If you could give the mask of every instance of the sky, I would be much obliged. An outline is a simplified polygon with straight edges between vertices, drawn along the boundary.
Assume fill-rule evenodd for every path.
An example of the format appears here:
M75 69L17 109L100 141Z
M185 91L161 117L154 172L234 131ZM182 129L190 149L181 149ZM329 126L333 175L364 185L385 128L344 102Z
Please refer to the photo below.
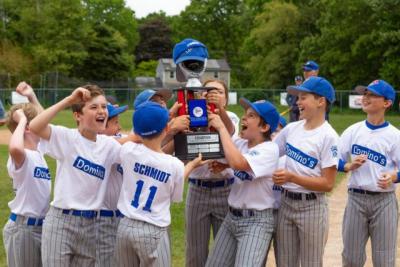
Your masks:
M126 0L126 5L135 11L136 18L140 18L145 17L150 13L157 12L161 10L165 12L168 15L178 15L190 2L190 0Z

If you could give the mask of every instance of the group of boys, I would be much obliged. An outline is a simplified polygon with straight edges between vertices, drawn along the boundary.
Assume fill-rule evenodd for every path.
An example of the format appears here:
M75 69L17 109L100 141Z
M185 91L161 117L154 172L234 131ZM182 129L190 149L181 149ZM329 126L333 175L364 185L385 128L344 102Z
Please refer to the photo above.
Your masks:
M209 126L219 132L226 161L204 161L201 156L185 164L162 150L171 135L170 128L180 131L187 129L188 117L175 118L176 104L170 112L165 108L168 95L146 90L137 100L132 120L134 134L121 137L118 115L127 109L108 104L103 92L99 87L92 85L77 88L67 97L43 111L31 87L21 82L15 90L28 98L32 103L14 106L9 113L8 126L13 133L9 145L10 158L7 165L16 193L15 199L9 203L12 215L3 230L8 266L171 266L171 253L168 229L171 221L170 202L182 200L184 180L197 167L207 164L215 173L226 169L234 180L228 196L228 209L216 236L214 245L206 260L206 266L264 266L269 245L274 237L277 266L322 266L322 258L328 231L328 211L325 193L333 189L337 168L341 171L352 171L349 184L349 195L343 223L344 249L342 255L344 266L362 266L365 262L365 244L370 235L373 249L374 266L395 266L398 212L393 182L398 182L397 170L400 165L400 131L385 121L385 112L394 102L395 90L383 80L376 80L369 85L355 88L363 97L363 109L368 119L350 126L340 137L325 119L325 114L335 99L334 87L323 77L310 77L301 85L287 87L288 92L297 95L301 121L289 124L274 136L280 122L279 112L270 102L263 100L251 102L243 98L239 102L245 110L241 123L240 136L232 136L232 125L227 125L217 113L208 113ZM78 129L72 129L50 124L57 113L70 106ZM43 153L57 160L57 166L53 200L49 206L51 178ZM195 42L188 42L188 53L194 49ZM284 156L286 160L280 164L279 159Z

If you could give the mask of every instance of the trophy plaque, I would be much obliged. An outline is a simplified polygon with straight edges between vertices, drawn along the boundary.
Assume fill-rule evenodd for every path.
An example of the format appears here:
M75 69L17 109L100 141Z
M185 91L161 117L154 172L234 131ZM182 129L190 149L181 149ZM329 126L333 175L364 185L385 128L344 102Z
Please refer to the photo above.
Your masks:
M182 104L182 106L178 112L179 115L185 115L188 113L190 120L190 132L186 133L179 133L174 136L175 152L175 156L182 160L191 160L197 157L200 152L203 159L216 159L225 157L218 132L210 131L208 127L207 104L206 99L194 99L195 93L192 88L185 87L183 88L177 89L178 102ZM196 89L197 93L203 91L213 89L204 87L203 88L197 87ZM215 107L209 105L212 111Z

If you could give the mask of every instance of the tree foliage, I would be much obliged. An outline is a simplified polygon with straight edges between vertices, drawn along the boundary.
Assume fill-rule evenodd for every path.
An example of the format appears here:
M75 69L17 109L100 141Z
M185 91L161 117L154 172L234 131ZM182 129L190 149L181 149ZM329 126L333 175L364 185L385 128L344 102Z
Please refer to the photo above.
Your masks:
M133 53L138 41L138 37L134 12L126 7L124 0L78 0L62 1L40 0L21 0L17 1L5 0L0 3L1 29L1 35L2 41L18 44L25 56L32 59L33 63L30 70L31 74L55 71L89 79L98 78L107 79L114 77L126 76L134 66ZM13 73L22 71L14 68Z
M110 80L114 78L128 77L131 70L131 66L134 58L127 52L127 42L120 32L105 24L98 24L93 29L94 31L87 44L87 51L88 55L84 61L76 76L92 80Z
M149 60L147 61L143 61L138 64L133 73L133 76L136 77L140 76L155 77L156 73L156 69L158 64L158 61L156 60Z
M277 1L273 1L264 5L264 12L257 16L254 27L245 41L244 46L244 51L249 55L249 59L246 65L251 75L254 85L257 86L272 88L283 88L291 81L295 70L295 64L299 52L298 43L301 39L302 33L300 25L301 19L301 14L298 7L289 3L284 3Z
M172 32L165 17L165 14L152 14L146 18L147 19L142 20L138 29L140 37L140 41L136 48L136 62L139 63L143 61L156 60L163 58L170 58L172 54L173 44L171 37Z
M20 73L24 75L28 74L32 71L33 65L32 58L24 54L23 50L19 47L6 40L2 40L0 44L0 73Z
M174 43L189 37L200 40L208 46L211 58L226 59L231 67L231 86L236 87L250 87L283 88L292 83L294 76L301 74L301 65L310 58L320 63L320 74L330 80L337 89L351 89L358 84L365 84L377 78L382 78L393 84L396 88L400 88L400 0L356 0L344 2L337 0L192 0L179 16L168 16L164 13L153 13L142 19L136 19L133 11L126 7L124 0L76 0L64 1L42 0L0 0L0 74L34 75L45 72L60 72L79 78L104 80L135 75L154 75L157 59L171 56Z

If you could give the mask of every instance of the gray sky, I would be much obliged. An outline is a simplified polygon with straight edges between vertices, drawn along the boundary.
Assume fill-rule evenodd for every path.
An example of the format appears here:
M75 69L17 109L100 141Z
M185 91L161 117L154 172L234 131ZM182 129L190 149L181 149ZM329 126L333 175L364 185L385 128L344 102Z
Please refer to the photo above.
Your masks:
M190 0L126 0L126 5L135 11L136 18L141 18L146 16L150 13L155 12L162 10L168 15L176 15L180 13L190 2Z

